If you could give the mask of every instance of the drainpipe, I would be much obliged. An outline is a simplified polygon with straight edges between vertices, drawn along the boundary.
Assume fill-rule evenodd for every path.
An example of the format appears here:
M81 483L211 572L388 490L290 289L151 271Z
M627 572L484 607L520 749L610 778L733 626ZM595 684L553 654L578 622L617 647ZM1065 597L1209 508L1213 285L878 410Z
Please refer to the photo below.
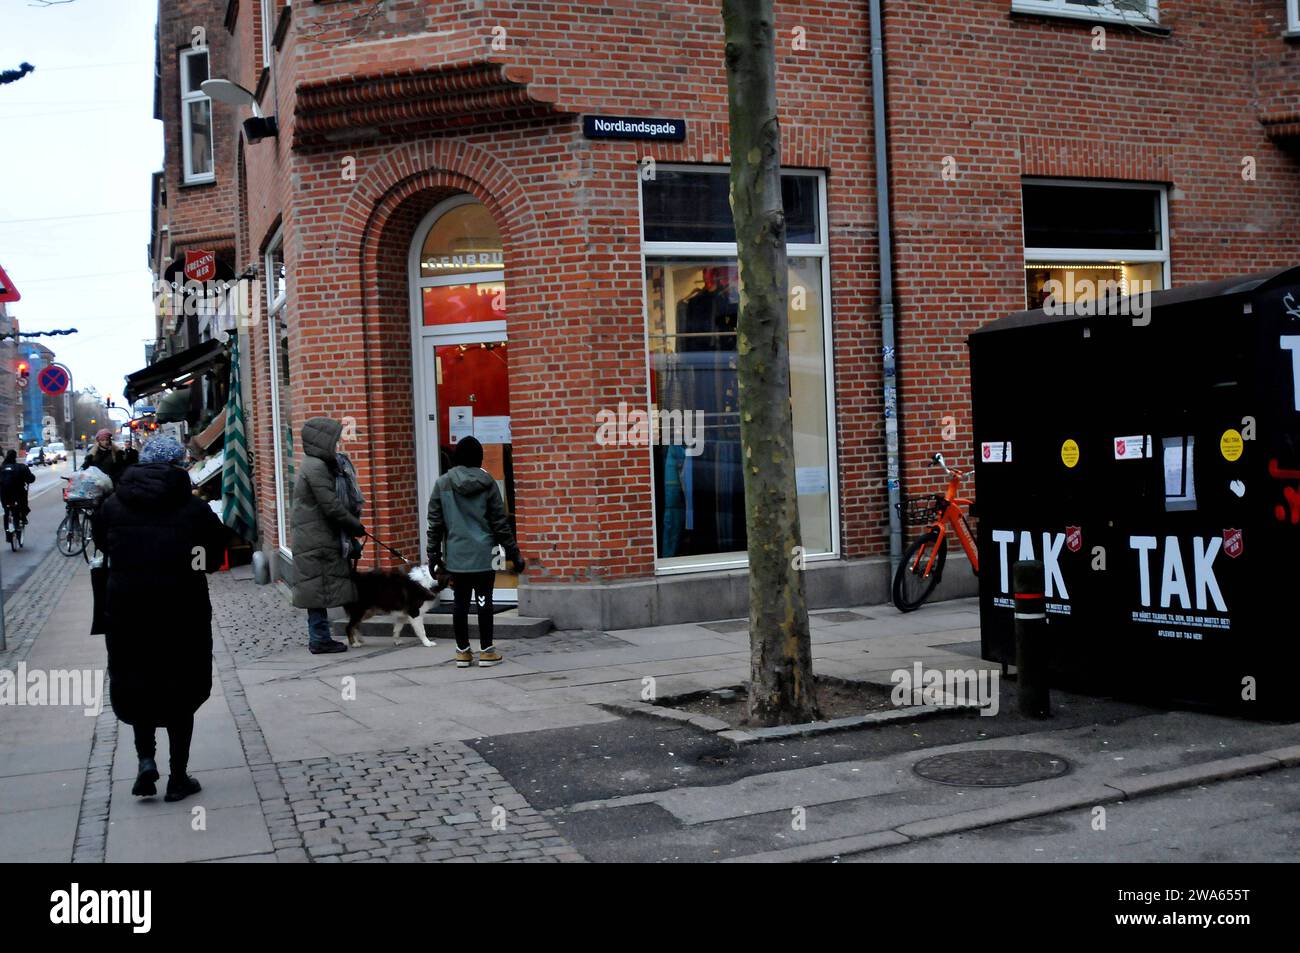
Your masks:
M879 268L880 280L881 346L887 464L890 576L891 581L902 558L903 539L900 513L901 485L896 364L894 288L892 262L891 190L888 163L888 138L885 107L885 80L882 17L882 0L870 0L871 66L873 101L873 131L875 146Z

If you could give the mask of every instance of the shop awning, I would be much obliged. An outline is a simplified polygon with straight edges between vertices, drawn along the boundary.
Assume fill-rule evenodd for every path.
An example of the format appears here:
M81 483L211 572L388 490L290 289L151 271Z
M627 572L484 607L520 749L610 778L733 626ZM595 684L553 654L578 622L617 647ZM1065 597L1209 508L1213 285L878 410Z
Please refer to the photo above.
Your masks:
M133 402L139 398L166 388L189 383L199 374L211 367L223 352L222 342L212 339L127 375L124 393L128 402Z
M184 421L188 419L191 405L193 399L192 388L184 387L167 393L155 401L156 422L160 424Z

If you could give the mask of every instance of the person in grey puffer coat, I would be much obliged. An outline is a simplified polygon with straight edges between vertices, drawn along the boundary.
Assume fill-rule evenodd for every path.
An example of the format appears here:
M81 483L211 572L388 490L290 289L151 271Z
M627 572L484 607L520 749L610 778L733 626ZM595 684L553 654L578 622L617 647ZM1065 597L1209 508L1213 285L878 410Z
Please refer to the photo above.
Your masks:
M292 548L294 567L293 605L308 609L309 650L314 654L346 651L346 644L331 639L327 610L355 600L356 592L348 557L352 539L366 534L360 519L361 497L350 460L337 449L343 426L336 420L319 416L306 421L300 432L304 453L292 495Z
M493 550L498 543L518 569L523 569L523 559L516 544L495 479L482 468L483 450L479 441L472 436L462 438L456 445L452 459L453 466L436 481L428 505L427 549L430 568L442 563L454 579L453 628L457 646L455 657L457 667L468 667L473 661L468 634L468 618L471 595L476 603L480 646L479 666L492 666L503 660L493 645L493 616L492 595L497 567L493 566ZM444 536L446 541L445 559L443 553Z

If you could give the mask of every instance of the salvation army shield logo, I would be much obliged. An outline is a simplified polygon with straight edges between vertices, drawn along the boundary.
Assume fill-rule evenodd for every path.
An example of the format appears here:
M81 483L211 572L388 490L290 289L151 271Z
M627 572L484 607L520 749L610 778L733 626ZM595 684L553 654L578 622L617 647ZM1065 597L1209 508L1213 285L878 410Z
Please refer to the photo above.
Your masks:
M1225 529L1223 533L1224 547L1224 551L1226 555L1232 558L1236 558L1242 554L1244 548L1243 533L1242 529Z
M1116 442L1115 451L1118 456L1124 456L1126 452L1126 442L1119 438Z
M186 250L185 255L184 273L186 281L193 281L203 283L214 280L216 276L216 260L214 251L198 250L194 251Z
M984 459L988 459L991 457L991 445L985 444L982 450Z
M1066 547L1072 552L1078 552L1081 548L1082 544L1081 535L1081 527L1077 526L1067 526L1066 533Z

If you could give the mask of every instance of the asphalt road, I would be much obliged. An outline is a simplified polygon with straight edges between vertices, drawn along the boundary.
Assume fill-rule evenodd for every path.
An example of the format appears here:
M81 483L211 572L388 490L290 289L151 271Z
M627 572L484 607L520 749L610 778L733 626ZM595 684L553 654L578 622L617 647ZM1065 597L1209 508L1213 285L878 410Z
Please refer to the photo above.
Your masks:
M1296 862L1300 857L1300 768L1291 768L1124 802L1106 807L1105 830L1093 830L1094 819L1089 811L1072 811L840 858L840 862L869 863L930 862L1006 862L1181 863Z
M30 518L24 534L24 547L16 552L0 538L0 573L3 577L3 589L7 595L19 588L55 544L55 532L65 513L62 492L64 481L59 477L70 475L70 463L66 461L53 465L32 468L38 480L29 488Z

